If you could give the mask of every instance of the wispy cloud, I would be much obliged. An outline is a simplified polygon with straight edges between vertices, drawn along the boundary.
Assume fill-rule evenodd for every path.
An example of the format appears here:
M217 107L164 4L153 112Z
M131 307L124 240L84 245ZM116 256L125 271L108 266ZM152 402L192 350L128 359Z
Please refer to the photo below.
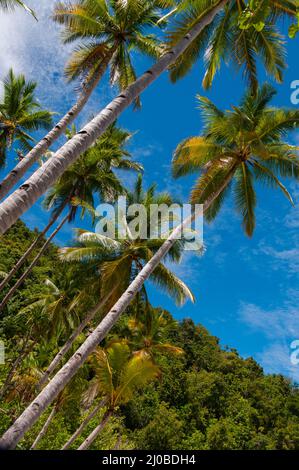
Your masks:
M76 85L67 83L64 76L64 70L65 64L75 46L62 44L60 35L61 27L50 19L55 4L55 0L31 0L30 5L35 11L39 21L36 21L22 9L18 9L11 14L0 14L0 42L1 46L0 65L0 78L4 77L10 67L17 73L24 73L27 79L37 81L38 85L37 93L42 105L60 114L66 111L75 100L74 90ZM103 104L102 99L110 99L111 93L105 85L101 85L95 99L90 100L79 120L79 127L99 111Z
M274 268L279 269L286 269L290 273L298 274L299 270L299 247L294 247L289 249L279 250L267 245L261 244L259 248L261 253L270 257Z
M290 358L291 353L290 344L295 340L299 339L299 310L298 306L299 296L299 290L292 290L287 291L287 299L282 307L276 307L265 309L256 304L243 302L240 307L240 313L239 311L240 320L253 330L263 335L270 340L269 345L261 352L257 354L257 358L262 364L268 373L283 373L288 375L295 380L299 380L299 366L292 365Z
M253 303L241 303L240 312L240 319L250 327L263 333L268 337L273 338L297 338L299 335L299 311L298 307L299 291L292 291L289 292L289 298L282 307L265 309Z
M62 45L59 36L60 30L59 26L49 19L55 2L50 0L32 0L30 4L36 12L38 19L38 23L22 9L17 9L13 14L0 14L0 40L1 46L0 73L3 77L11 67L18 73L24 73L28 79L33 79L38 81L39 85L39 94L41 101L48 105L53 101L56 106L59 102L64 104L71 96L72 92L71 87L67 87L63 75L64 65L69 54L70 50L70 46Z
M289 211L284 220L285 226L288 228L295 229L299 227L299 188L298 184L292 184L291 187L291 192L295 202L295 207L292 207ZM299 142L299 134L298 136L298 144Z
M288 376L292 378L295 382L299 382L299 366L291 364L290 357L291 351L289 343L276 342L265 348L263 352L258 354L257 358L268 373L281 373L282 371Z

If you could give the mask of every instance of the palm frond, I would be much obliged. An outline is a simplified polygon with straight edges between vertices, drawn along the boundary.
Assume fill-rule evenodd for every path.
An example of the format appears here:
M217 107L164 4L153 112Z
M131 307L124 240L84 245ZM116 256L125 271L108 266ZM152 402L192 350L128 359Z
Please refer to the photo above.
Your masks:
M252 174L245 163L242 163L240 167L236 170L235 179L234 192L236 207L238 211L242 216L242 223L245 231L248 236L251 237L253 233L255 226L255 215L256 197L255 192L253 186L253 178Z
M159 287L163 289L175 300L178 305L184 304L187 299L191 300L193 302L196 300L193 294L186 284L180 279L176 276L168 269L161 263L155 268L155 269L150 278L154 282L159 285Z
M254 167L255 178L264 182L271 187L275 187L280 189L290 202L294 207L294 202L292 197L287 189L283 184L270 169L258 162L255 159L253 163Z

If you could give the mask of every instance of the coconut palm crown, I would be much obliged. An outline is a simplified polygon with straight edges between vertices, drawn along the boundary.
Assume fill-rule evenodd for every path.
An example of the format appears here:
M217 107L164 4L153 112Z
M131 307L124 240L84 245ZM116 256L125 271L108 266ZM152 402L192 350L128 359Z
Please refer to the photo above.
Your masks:
M34 82L26 81L24 75L15 75L11 68L3 81L4 89L3 97L0 102L0 167L4 167L6 160L6 155L7 151L16 140L21 150L30 151L32 142L35 140L29 133L42 129L49 129L52 125L52 113L46 110L43 110L34 95L37 84Z
M93 79L106 55L112 53L110 64L110 80L112 84L117 84L120 90L124 89L136 79L136 75L132 60L132 53L137 52L150 57L157 58L161 52L161 48L156 37L148 31L156 24L160 17L160 8L174 3L170 1L129 0L125 1L119 0L108 1L104 0L79 0L74 3L57 2L53 16L54 20L64 25L63 39L65 43L81 40L72 55L66 67L66 75L70 80L80 77L84 78L85 83ZM135 105L139 105L138 99Z
M128 226L129 218L123 221L126 231L120 235L116 229L115 238L98 233L90 232L78 229L77 246L60 249L60 257L64 262L82 263L87 276L94 276L94 291L96 295L98 289L96 286L100 285L101 296L104 296L114 288L114 301L116 301L157 250L161 247L164 241L162 237L152 238L133 237ZM170 295L179 305L188 299L194 300L193 294L183 281L176 276L165 264L160 263L152 274L150 280ZM128 202L137 201L145 207L149 209L150 204L172 204L172 199L168 193L155 194L155 186L153 185L145 191L142 187L142 178L140 174L133 190L128 196ZM169 261L178 263L181 259L183 248L183 241L178 239L169 252L167 257ZM149 224L148 219L142 223ZM144 229L147 234L148 225ZM139 233L143 233L142 226ZM143 292L146 297L145 287Z
M216 73L223 63L232 63L241 70L255 93L258 87L258 72L257 62L261 61L267 73L280 83L282 79L282 75L285 68L285 39L281 32L281 19L288 18L292 20L296 18L298 4L298 0L279 0L275 1L263 0L237 0L235 1L228 1L222 10L194 41L171 69L171 80L175 81L183 77L189 72L196 61L203 55L204 59L206 72L203 81L204 88L210 88ZM215 2L211 0L183 0L179 5L177 11L177 19L171 26L168 36L168 43L170 48L185 36Z
M95 377L92 379L84 397L86 403L92 402L96 396L100 395L106 399L106 404L109 409L114 410L117 406L127 403L134 395L136 391L155 379L160 373L159 368L148 358L131 354L129 346L124 341L110 343L106 349L98 348L94 354L91 362L95 372Z
M114 201L119 194L123 194L125 190L122 182L115 170L134 171L142 171L142 166L138 163L133 161L129 152L126 147L128 142L132 135L127 131L119 127L114 123L107 130L96 142L93 146L80 156L78 160L66 170L62 176L58 181L50 190L45 199L44 204L48 209L52 209L54 215L67 202L69 209L69 220L71 221L75 219L77 212L80 207L75 201L83 202L89 206L94 207L95 195L97 195L101 201ZM76 131L74 127L67 136L71 137ZM85 211L85 207L81 205L81 216L83 216Z
M230 110L221 111L206 97L198 96L199 105L204 122L204 128L201 136L188 138L177 147L173 159L173 176L178 177L193 173L201 172L200 176L196 182L191 194L191 203L204 203L230 175L229 183L205 213L206 218L209 222L216 217L226 197L232 190L236 208L241 215L245 231L248 236L252 236L255 226L256 193L254 187L255 181L281 190L292 204L292 197L280 178L299 178L298 147L289 144L286 139L289 132L299 127L299 110L294 110L270 107L269 103L275 94L275 90L267 83L260 88L254 97L250 90L244 96L239 107L233 106Z

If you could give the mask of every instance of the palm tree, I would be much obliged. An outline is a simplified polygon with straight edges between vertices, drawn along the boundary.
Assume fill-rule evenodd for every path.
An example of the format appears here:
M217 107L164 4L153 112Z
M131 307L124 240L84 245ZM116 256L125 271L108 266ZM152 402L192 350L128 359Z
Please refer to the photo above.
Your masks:
M61 206L61 211L56 211L50 219L49 222L43 230L39 234L27 249L21 257L15 264L7 274L6 272L3 276L2 275L3 279L0 284L0 293L4 288L15 274L21 267L39 243L43 239L45 235L53 225L61 214L65 207ZM51 240L54 235L52 233ZM38 255L37 262L40 257Z
M36 384L39 378L40 374L39 363L34 354L33 351L35 345L34 341L29 353L23 359L22 364L19 364L19 367L15 369L13 374L11 378L11 383L8 387L6 391L6 395L5 400L8 402L16 401L22 406L32 400L36 392ZM30 330L30 336L33 334Z
M42 374L37 384L37 389L40 390L45 383L46 383L50 376L69 351L74 343L83 331L87 325L89 325L96 315L102 312L108 303L114 292L113 288L109 293L98 301L90 309L87 314L84 314L83 318L60 348L46 369ZM90 296L86 290L81 287L81 291L66 308L67 315L74 310L74 308L85 312L90 302Z
M164 341L168 331L174 326L175 322L168 313L160 308L155 308L147 303L144 303L141 308L138 308L135 317L128 319L128 326L130 334L128 340L130 346L133 350L135 355L139 355L155 359L156 354L169 354L178 355L183 354L183 349L174 345Z
M112 85L117 84L121 91L125 89L136 80L136 74L132 62L132 51L154 58L158 57L162 51L158 40L153 34L144 34L148 28L155 26L160 17L159 6L160 2L144 0L129 0L125 2L119 0L107 2L107 1L80 0L72 4L60 2L56 5L53 16L53 20L65 26L63 37L65 43L74 42L80 38L82 42L74 51L66 67L66 76L71 80L80 77L87 81L93 80L97 70L102 61L103 56L110 52L110 81ZM138 98L135 105L140 106Z
M104 296L114 288L113 301L120 297L131 281L160 247L163 243L163 238L152 239L139 237L133 237L127 225L130 221L129 217L124 222L124 227L119 226L115 239L98 233L78 230L78 246L60 249L60 257L64 262L81 263L84 267L85 272L94 271L95 282L100 282L102 296ZM194 301L193 295L185 283L174 275L162 262L152 275L150 279L161 288L166 290L176 301L180 305L188 298ZM150 206L156 204L172 204L173 200L168 193L155 194L156 186L152 185L145 191L142 187L142 176L138 175L133 192L127 194L127 202L129 206L136 201L144 206L150 216ZM179 239L168 253L169 260L178 263L182 256L183 244ZM147 217L146 220L140 222L139 233L149 235L149 226L153 218ZM123 227L126 233L122 232Z
M56 154L59 158L51 158L43 166L41 171L38 170L22 187L6 199L0 206L0 233L4 233L25 210L24 204L26 200L26 208L30 207L45 191L51 187L69 165L75 161L79 155L95 142L96 138L102 134L116 119L119 114L133 102L141 93L145 89L167 69L186 49L203 29L209 23L228 0L218 0L217 5L213 5L203 16L187 37L182 40L174 49L168 52L147 72L139 79L131 85L106 107L94 120L62 147L60 151ZM12 177L13 179L22 172L15 168ZM31 183L34 183L34 194L31 189ZM2 182L2 189L6 187L6 183ZM23 161L28 161L28 156ZM29 194L31 200L27 200ZM26 189L26 197L24 189Z
M39 443L47 432L49 427L53 420L53 419L57 413L63 405L66 398L66 394L65 389L59 395L50 413L41 429L30 448L30 450L35 450Z
M106 350L98 348L93 357L92 365L95 376L91 381L88 389L84 396L87 403L93 402L96 397L100 396L104 401L106 409L100 423L88 436L79 447L78 450L86 450L94 441L107 423L111 416L119 406L125 404L133 398L135 392L143 387L151 381L158 377L159 373L159 369L149 358L145 358L138 356L131 356L130 349L125 343L119 342L114 342L106 348ZM75 431L76 436L74 440L73 435L65 445L64 449L68 448L80 434Z
M28 151L33 147L31 145L34 140L32 136L27 133L41 129L47 129L52 127L52 115L49 111L43 110L34 95L37 84L34 82L26 82L24 75L15 75L11 68L3 81L4 87L3 97L0 102L0 168L4 168L6 161L6 151L12 146L13 142L18 142L21 149Z
M21 7L25 9L27 11L37 20L35 13L32 9L27 6L27 4L20 0L0 0L0 9L5 10L13 10L17 7Z
M65 172L62 177L49 192L44 203L47 209L53 208L53 213L48 225L44 229L28 248L24 254L13 267L0 284L0 292L24 263L37 245L62 213L66 206L69 206L69 220L73 221L76 215L78 208L74 203L73 197L76 196L90 205L93 205L95 192L104 200L109 200L124 190L121 184L112 169L134 170L141 171L142 166L137 163L130 160L130 153L126 150L126 146L131 137L130 133L123 129L118 127L113 123L91 149L81 156L79 160ZM77 130L73 127L72 130L67 132L68 139L72 137ZM84 209L81 215L84 216ZM37 261L41 257L37 256Z
M76 200L84 203L88 206L94 207L94 197L97 196L101 201L112 202L116 200L117 196L125 193L125 189L115 170L135 171L140 172L144 168L139 163L132 161L131 155L127 149L127 145L132 136L132 134L113 123L94 145L81 155L80 159L65 171L57 183L50 189L44 203L46 208L53 208L55 212L59 211L66 201L68 201L69 207L69 217L72 222L75 218L81 204L74 204ZM74 126L72 130L68 135L70 139L76 132ZM85 214L85 206L81 205L81 217Z
M18 351L17 356L8 373L3 386L0 392L0 396L3 397L11 387L11 383L17 369L28 355L32 353L39 354L36 350L37 342L41 343L46 342L51 348L55 347L58 340L63 334L67 334L73 329L79 318L79 307L81 299L79 288L78 286L82 287L83 277L77 272L75 273L69 269L64 272L59 285L55 285L55 283L46 278L44 289L39 294L28 299L28 303L25 307L21 309L15 317L16 324L25 324L26 334ZM41 356L48 357L49 351L48 349L45 354L41 352ZM44 359L39 365L36 369L41 369ZM86 297L81 301L86 303ZM14 341L19 341L16 337Z
M105 404L105 400L102 400L96 404L92 409L92 410L88 412L84 419L82 421L80 425L68 440L63 446L60 450L67 450L72 444L81 434L87 425L93 418L99 414L99 413L103 408Z
M0 396L4 396L11 387L11 383L16 370L32 350L38 359L38 377L35 384L35 388L39 388L44 375L41 371L48 362L49 355L58 348L59 342L64 341L72 331L73 332L64 346L64 355L71 348L73 341L77 338L88 322L86 317L81 321L82 314L89 305L92 307L93 303L88 292L82 288L89 283L85 275L81 272L68 268L63 274L58 285L46 278L45 287L39 294L29 298L26 306L19 311L15 318L16 324L24 324L24 318L27 333L16 359L13 363L7 375L5 382L0 392ZM36 350L37 342L40 347ZM74 331L76 334L73 339ZM63 351L62 347L59 352Z
M120 194L125 192L120 180L113 170L117 169L141 171L142 166L130 159L130 155L126 148L127 143L130 138L131 134L113 124L93 146L81 156L79 160L67 170L49 192L44 203L45 207L52 210L52 215L49 223L46 228L31 245L0 284L1 291L17 271L24 263L47 229L51 227L66 207L68 207L68 213L42 246L30 265L5 296L0 305L0 312L19 287L28 276L52 240L67 221L72 222L75 218L79 208L78 204L74 204L74 197L93 207L95 194L102 200L107 201L113 200ZM85 211L84 206L80 215L83 217Z
M164 257L174 245L183 228L194 218L193 214L174 230L163 244L137 275L133 281L93 332L53 378L35 400L6 432L0 441L0 446L7 449L15 446L26 432L34 423L49 404L55 399L57 395L71 379L90 354L96 349L99 343L103 340L142 287L144 283L151 275ZM262 148L271 149L268 162L271 166L271 172L276 171L286 176L298 176L298 158L293 154L294 149L282 140L283 134L298 125L298 111L267 109L267 105L272 95L268 87L263 87L254 98L249 92L244 100L244 110L247 106L250 119L245 120L245 130L258 119L262 129L253 128L259 132L259 141L253 133L246 143L250 143L250 138L255 142L256 150L260 149L258 153L259 157L257 163L263 162L261 166L267 168L267 163L260 158ZM230 148L229 156L221 153L217 156L221 170L223 165L224 171L210 172L210 185L202 188L206 196L203 206L204 213L215 211L215 201L220 201L219 196L227 189L236 173L238 167L248 175L247 161L253 157L251 153L249 155L242 153L242 160L234 154ZM210 147L205 146L206 152L200 153L201 146L197 144L199 151L197 165L199 160L203 159L203 168L208 169L215 166L214 159L209 160ZM236 110L233 114L236 122L231 121L229 125L240 125L245 117ZM221 125L218 133L220 141L224 135L226 140L232 132L232 127L221 130ZM217 111L211 102L211 126ZM183 164L175 157L176 174L179 175L178 166ZM197 201L201 197L199 185L195 194ZM244 221L252 219L243 214ZM237 124L236 115L241 121ZM217 134L213 136L217 142ZM216 179L213 185L213 175ZM218 121L222 122L218 115ZM225 118L224 123L229 122ZM260 173L265 174L264 169Z
M0 448L5 449L13 449L26 432L36 421L49 404L52 403L58 394L72 378L83 364L91 353L96 349L98 345L107 335L122 314L126 309L142 287L144 283L151 275L164 257L177 242L183 228L187 226L193 218L193 214L176 228L158 250L151 259L142 269L133 281L104 318L85 341L65 364L57 373L34 401L24 411L15 422L5 433L0 440ZM204 212L208 209L213 202L226 187L230 180L230 173L226 179L204 204Z
M106 132L99 141L68 170L63 175L60 182L58 182L50 192L46 200L46 204L49 208L54 205L56 211L60 212L70 194L73 194L81 204L83 216L86 207L92 209L94 205L94 193L96 189L101 200L110 201L115 200L117 196L125 191L121 182L113 170L117 169L126 171L130 170L141 171L143 167L130 159L130 155L125 146L131 135L127 132L113 124ZM51 362L38 384L38 389L43 385L62 359L70 349L75 340L92 320L106 305L109 300L115 293L116 288L111 285L111 288L104 293L89 312L85 315L83 319L70 336ZM80 205L73 202L70 208L69 216L69 220L73 220ZM73 189L75 186L75 193Z
M28 319L34 310L40 310L39 316L47 318L47 331L42 335L50 341L54 335L57 339L63 333L72 331L79 318L80 294L79 285L82 281L82 275L78 280L78 273L76 273L76 279L73 278L74 272L70 270L65 270L63 277L59 285L48 279L45 280L45 289L36 297L30 300L29 304L19 311L19 315L25 315Z
M160 16L160 7L172 3L171 0L160 1L156 0L129 0L125 2L121 0L111 1L78 0L74 3L68 3L58 2L54 10L53 19L64 26L63 40L67 43L80 40L66 67L66 74L68 79L73 80L79 77L83 83L82 90L77 102L65 115L53 129L18 164L2 183L0 187L0 198L4 197L9 190L46 151L52 144L66 129L81 111L110 65L110 81L122 91L137 78L132 62L132 54L137 53L147 56L157 58L161 52L158 40L153 35L146 32L150 27L155 26ZM137 96L134 103L139 104Z
M241 0L237 0L232 2L228 2L217 17L207 26L187 50L171 68L171 78L174 82L185 76L200 57L204 54L206 72L203 81L203 88L210 88L214 78L222 63L228 61L233 62L236 67L243 70L243 74L249 82L251 89L255 93L258 87L257 72L257 61L261 61L267 73L271 75L277 82L281 83L283 71L286 67L285 58L284 38L279 31L280 20L286 17L295 18L298 5L297 0L266 2L256 2ZM185 10L187 6L183 5L188 3L193 6L180 15L172 30L168 35L168 43L171 48L189 31L209 2L196 0L181 3L180 9Z
M87 279L88 289L100 298L87 314L51 362L39 381L38 389L44 384L73 344L75 340L83 330L103 308L112 305L120 296L143 266L153 254L163 243L162 239L150 240L132 240L128 232L126 238L122 235L122 240L115 240L92 232L78 231L78 246L60 249L62 261L76 264L79 272L82 265ZM193 294L181 279L174 275L164 264L160 263L150 279L167 292L181 305L188 298L194 301ZM144 206L149 209L151 204L169 204L173 201L167 193L155 195L155 185L151 186L146 192L142 188L142 179L139 175L136 184L135 189L132 193L128 193L128 203L135 201L143 202ZM169 252L169 260L179 263L183 244L178 241ZM145 288L142 289L146 295Z
M38 171L19 189L0 206L0 218L3 232L9 228L13 222L45 192L59 177L67 166L73 162L79 156L80 152L90 146L121 113L133 102L139 97L141 93L165 71L170 68L188 49L189 62L193 63L193 56L197 56L198 44L197 40L199 36L225 6L230 0L219 0L214 3L210 0L204 2L196 0L196 3L204 7L204 10L199 9L195 18L193 14L194 2L182 2L182 6L187 9L186 15L193 15L193 20L189 24L189 29L183 28L183 34L178 34L178 41L173 48L166 51L155 65L117 97L91 122L74 138L71 145L65 144L56 154L59 158L59 163L55 158L47 163L42 172ZM2 183L2 191L0 185L0 197L5 195L13 185L25 172L23 164L27 165L30 156L28 155ZM279 14L289 13L293 16L293 8L288 8L285 1L277 2L271 4L267 14L270 19ZM241 20L244 13L247 13L246 5L243 1L244 10L240 11L239 15ZM43 140L39 147L45 149L47 144ZM270 63L272 58L265 53L266 60ZM276 60L274 68L280 67ZM38 150L35 154L36 159L40 154ZM268 29L268 17L267 21L264 27ZM170 3L165 1L158 3L165 4ZM287 5L294 4L290 0ZM280 5L279 10L276 5ZM264 45L264 49L268 46Z
M197 180L192 191L191 198L192 203L203 204L215 190L230 173L231 179L229 184L214 201L204 215L209 222L216 217L227 195L232 191L236 208L242 218L242 223L247 235L252 236L255 224L256 195L253 184L255 180L270 187L279 188L292 204L293 203L291 195L279 178L299 178L299 170L298 147L290 145L283 139L287 133L299 127L299 114L298 110L281 109L270 107L269 103L275 94L275 90L270 85L266 84L260 88L254 97L249 90L241 102L240 106L224 112L218 109L211 101L204 97L198 97L200 107L205 125L202 136L187 138L176 150L173 161L173 175L177 177L205 170Z
M50 425L58 413L62 411L65 406L74 404L80 400L84 389L86 387L85 383L85 379L81 376L76 377L58 396L53 407L46 420L30 448L30 450L35 450L40 442L47 432Z

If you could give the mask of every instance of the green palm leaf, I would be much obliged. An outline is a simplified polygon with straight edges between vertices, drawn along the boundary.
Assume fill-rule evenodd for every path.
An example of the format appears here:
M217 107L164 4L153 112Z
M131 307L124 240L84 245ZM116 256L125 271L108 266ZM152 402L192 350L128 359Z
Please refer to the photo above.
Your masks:
M234 193L236 205L237 210L241 213L243 221L243 226L245 231L248 236L252 236L254 230L255 224L255 213L256 199L255 192L253 186L253 178L252 174L246 165L243 162L236 172L235 184L234 187Z

